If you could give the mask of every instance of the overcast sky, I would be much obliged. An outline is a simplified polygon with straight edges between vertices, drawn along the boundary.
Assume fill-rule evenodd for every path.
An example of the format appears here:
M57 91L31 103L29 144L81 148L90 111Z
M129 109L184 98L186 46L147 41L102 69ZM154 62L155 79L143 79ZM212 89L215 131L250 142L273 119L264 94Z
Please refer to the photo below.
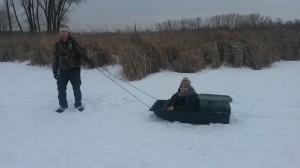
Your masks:
M280 18L284 20L289 20L300 19L300 0L87 0L87 3L82 3L79 7L74 8L70 16L69 24L74 29L78 28L82 29L91 28L123 28L127 26L133 26L135 23L142 26L146 25L148 26L171 19L178 20L184 18L193 18L200 17L204 18L216 15L233 13L240 14L258 13L264 16L269 16L273 19Z

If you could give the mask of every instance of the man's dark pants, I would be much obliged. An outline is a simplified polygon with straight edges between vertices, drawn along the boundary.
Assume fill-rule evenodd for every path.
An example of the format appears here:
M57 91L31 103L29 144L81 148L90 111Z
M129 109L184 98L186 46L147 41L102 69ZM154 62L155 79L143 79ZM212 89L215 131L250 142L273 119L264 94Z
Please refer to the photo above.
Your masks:
M80 88L81 83L80 72L80 68L78 67L74 68L72 68L69 70L63 71L65 70L60 70L59 73L57 81L59 105L66 108L68 107L68 103L66 99L66 93L68 81L70 81L73 88L74 95L75 99L75 107L81 106L81 102L82 96Z

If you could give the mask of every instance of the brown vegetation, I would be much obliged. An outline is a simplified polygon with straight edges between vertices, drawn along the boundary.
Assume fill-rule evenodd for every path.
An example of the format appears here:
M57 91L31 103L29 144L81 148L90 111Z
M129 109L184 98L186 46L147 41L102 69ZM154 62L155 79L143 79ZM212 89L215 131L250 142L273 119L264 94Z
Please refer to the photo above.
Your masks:
M281 60L300 60L300 30L287 27L277 27L265 28L217 28L193 30L152 31L142 32L134 31L94 33L83 33L73 34L85 49L87 54L95 63L99 67L107 65L120 64L123 68L123 73L129 80L142 79L147 75L152 73L157 72L161 69L166 69L178 72L190 73L199 71L207 66L217 68L223 65L235 67L247 66L255 69L259 69L270 66L273 62ZM41 34L35 35L23 33L11 34L13 33L2 33L0 44L0 61L29 61L33 65L50 65L53 54L53 45L58 39L58 35Z

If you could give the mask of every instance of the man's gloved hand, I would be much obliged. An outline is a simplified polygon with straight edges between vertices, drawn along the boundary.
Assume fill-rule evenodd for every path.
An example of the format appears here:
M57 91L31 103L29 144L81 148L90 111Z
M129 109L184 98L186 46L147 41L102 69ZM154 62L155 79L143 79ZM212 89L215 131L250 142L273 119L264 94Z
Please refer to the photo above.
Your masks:
M57 80L59 73L58 75L58 70L53 70L53 75L56 80Z
M55 79L57 80L58 76L58 73L53 73Z

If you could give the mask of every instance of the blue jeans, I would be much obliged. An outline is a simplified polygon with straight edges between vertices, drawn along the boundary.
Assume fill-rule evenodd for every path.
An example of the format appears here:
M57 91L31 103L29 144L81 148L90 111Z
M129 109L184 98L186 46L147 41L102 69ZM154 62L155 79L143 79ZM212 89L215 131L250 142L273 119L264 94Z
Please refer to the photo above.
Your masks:
M68 82L70 81L73 88L74 95L75 99L75 107L81 106L82 104L81 102L82 96L80 88L81 82L80 71L81 71L80 67L75 67L77 68L72 68L69 70L60 70L59 73L57 80L58 97L59 101L59 105L66 108L68 107L68 103L66 98L66 94L67 86Z

